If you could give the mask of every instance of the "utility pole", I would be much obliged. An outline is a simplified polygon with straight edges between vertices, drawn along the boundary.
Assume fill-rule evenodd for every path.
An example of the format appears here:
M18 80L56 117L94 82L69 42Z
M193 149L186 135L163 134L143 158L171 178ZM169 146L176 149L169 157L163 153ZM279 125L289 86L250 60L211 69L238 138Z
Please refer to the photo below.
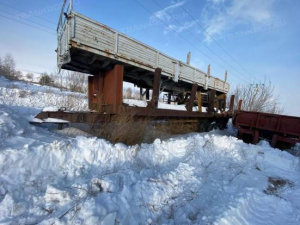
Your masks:
M186 60L187 65L190 65L191 56L191 52L188 52L187 57L187 62Z

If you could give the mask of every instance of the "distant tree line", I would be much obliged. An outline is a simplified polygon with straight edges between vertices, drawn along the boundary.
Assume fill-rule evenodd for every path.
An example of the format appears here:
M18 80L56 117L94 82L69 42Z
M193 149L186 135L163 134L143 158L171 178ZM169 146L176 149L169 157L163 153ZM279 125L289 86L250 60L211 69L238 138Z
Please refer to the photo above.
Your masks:
M84 74L78 72L70 71L63 71L59 72L58 68L52 73L45 72L41 73L38 81L39 85L56 87L58 88L75 92L87 93L87 80L88 76ZM16 64L14 59L12 55L8 53L4 57L0 57L0 75L1 75L10 80L20 80L24 79L21 71L16 70ZM32 73L27 73L25 76L27 81L33 82L34 74Z
M6 54L2 59L0 56L0 74L10 80L17 80L19 75L20 75L20 71L16 71L15 68L15 61L11 54Z
M16 65L15 61L12 55L8 53L2 58L0 55L0 75L1 75L10 80L19 80L21 79L23 75L22 72L15 69ZM34 75L31 73L27 73L26 76L28 80L32 80Z
M50 86L68 90L72 92L76 92L87 93L87 83L88 75L73 71L60 71L60 73L57 69L55 72L49 73L45 72L41 74L39 81L39 84L46 86Z

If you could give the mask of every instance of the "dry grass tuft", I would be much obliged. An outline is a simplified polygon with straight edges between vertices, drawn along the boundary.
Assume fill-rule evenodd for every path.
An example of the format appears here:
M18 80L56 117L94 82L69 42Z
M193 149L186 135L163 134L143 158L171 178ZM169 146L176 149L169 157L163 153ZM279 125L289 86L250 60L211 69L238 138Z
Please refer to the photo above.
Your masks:
M153 120L153 118L137 118L132 114L114 115L110 120L104 123L100 124L94 131L95 135L108 140L114 143L120 142L129 145L144 143L149 143L153 142L156 138L165 139L169 138L175 135L189 133L194 132L199 130L199 124L192 122L187 122L183 120L170 121L162 120Z
M198 124L194 122L186 122L183 120L179 120L175 121L168 121L163 123L159 123L155 124L155 129L158 131L169 134L184 134L188 133L195 132L198 130Z
M147 137L150 136L153 131L150 120L146 118L137 120L133 115L128 114L126 115L117 115L112 117L108 122L101 124L99 128L96 132L97 136L104 138L114 143L120 142L125 144L130 145L138 144L143 142L147 142Z
M278 177L268 177L268 186L266 190L264 190L264 194L265 193L269 195L274 195L278 197L281 197L279 196L281 189L282 189L287 186L289 187L293 187L294 185L294 183L288 180L283 179Z

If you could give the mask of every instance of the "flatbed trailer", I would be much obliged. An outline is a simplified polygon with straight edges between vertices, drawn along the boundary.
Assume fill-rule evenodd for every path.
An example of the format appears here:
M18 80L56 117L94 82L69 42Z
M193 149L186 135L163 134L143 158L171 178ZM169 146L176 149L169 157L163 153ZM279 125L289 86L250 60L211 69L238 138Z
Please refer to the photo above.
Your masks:
M300 143L300 117L296 117L290 116L273 114L256 112L242 111L236 111L233 116L233 122L234 126L238 129L238 136L244 140L251 142L254 144L258 143L259 139L266 139L270 141L273 148L274 147L287 148L292 147L296 145L296 143Z
M226 101L229 85L226 81L227 73L224 81L210 75L210 65L207 73L164 54L155 49L85 16L73 10L73 0L64 0L57 29L58 46L57 51L58 68L90 74L88 78L88 92L89 112L70 112L62 110L58 112L41 112L35 117L43 123L47 118L63 120L69 123L86 123L91 125L104 123L115 125L116 118L130 116L134 120L151 120L155 124L167 124L186 123L195 125L195 131L207 131L215 127L222 129L226 127L228 121L232 116L233 110L234 96L231 97L230 105L226 108ZM140 97L148 99L146 107L132 107L123 103L123 81L132 83L140 88ZM177 96L177 104L185 104L186 110L174 110L158 108L159 99L163 92L167 93L169 105L171 101L171 96ZM194 106L198 106L197 111L193 110ZM61 129L63 123L57 123ZM204 106L206 112L201 111ZM153 92L150 97L150 88Z
M206 73L179 60L173 58L145 44L115 30L101 23L91 19L73 10L73 5L72 0L65 0L62 9L57 30L58 42L57 55L58 67L64 69L71 70L96 75L101 71L110 70L117 64L124 66L124 81L133 83L143 88L153 88L153 78L155 68L162 68L161 78L162 86L166 92L177 92L190 91L195 82L198 86L198 90L204 92L211 90L216 90L217 95L227 94L229 90L229 84L225 81L219 79L210 75L210 70Z

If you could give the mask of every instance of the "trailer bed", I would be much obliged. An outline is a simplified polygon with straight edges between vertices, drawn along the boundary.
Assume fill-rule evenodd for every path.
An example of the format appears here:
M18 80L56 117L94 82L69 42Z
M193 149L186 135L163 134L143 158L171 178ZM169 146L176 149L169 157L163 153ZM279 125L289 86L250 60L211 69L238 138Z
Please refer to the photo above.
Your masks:
M63 69L71 70L96 75L99 71L112 69L114 65L119 64L124 65L124 81L130 82L144 88L151 88L153 81L153 72L155 68L162 68L162 78L163 86L166 91L183 91L191 89L193 83L197 83L200 91L215 90L220 94L226 94L229 90L229 84L217 78L211 76L198 69L164 54L155 49L114 30L113 29L72 10L67 15L64 23L61 17L58 29L58 66Z

